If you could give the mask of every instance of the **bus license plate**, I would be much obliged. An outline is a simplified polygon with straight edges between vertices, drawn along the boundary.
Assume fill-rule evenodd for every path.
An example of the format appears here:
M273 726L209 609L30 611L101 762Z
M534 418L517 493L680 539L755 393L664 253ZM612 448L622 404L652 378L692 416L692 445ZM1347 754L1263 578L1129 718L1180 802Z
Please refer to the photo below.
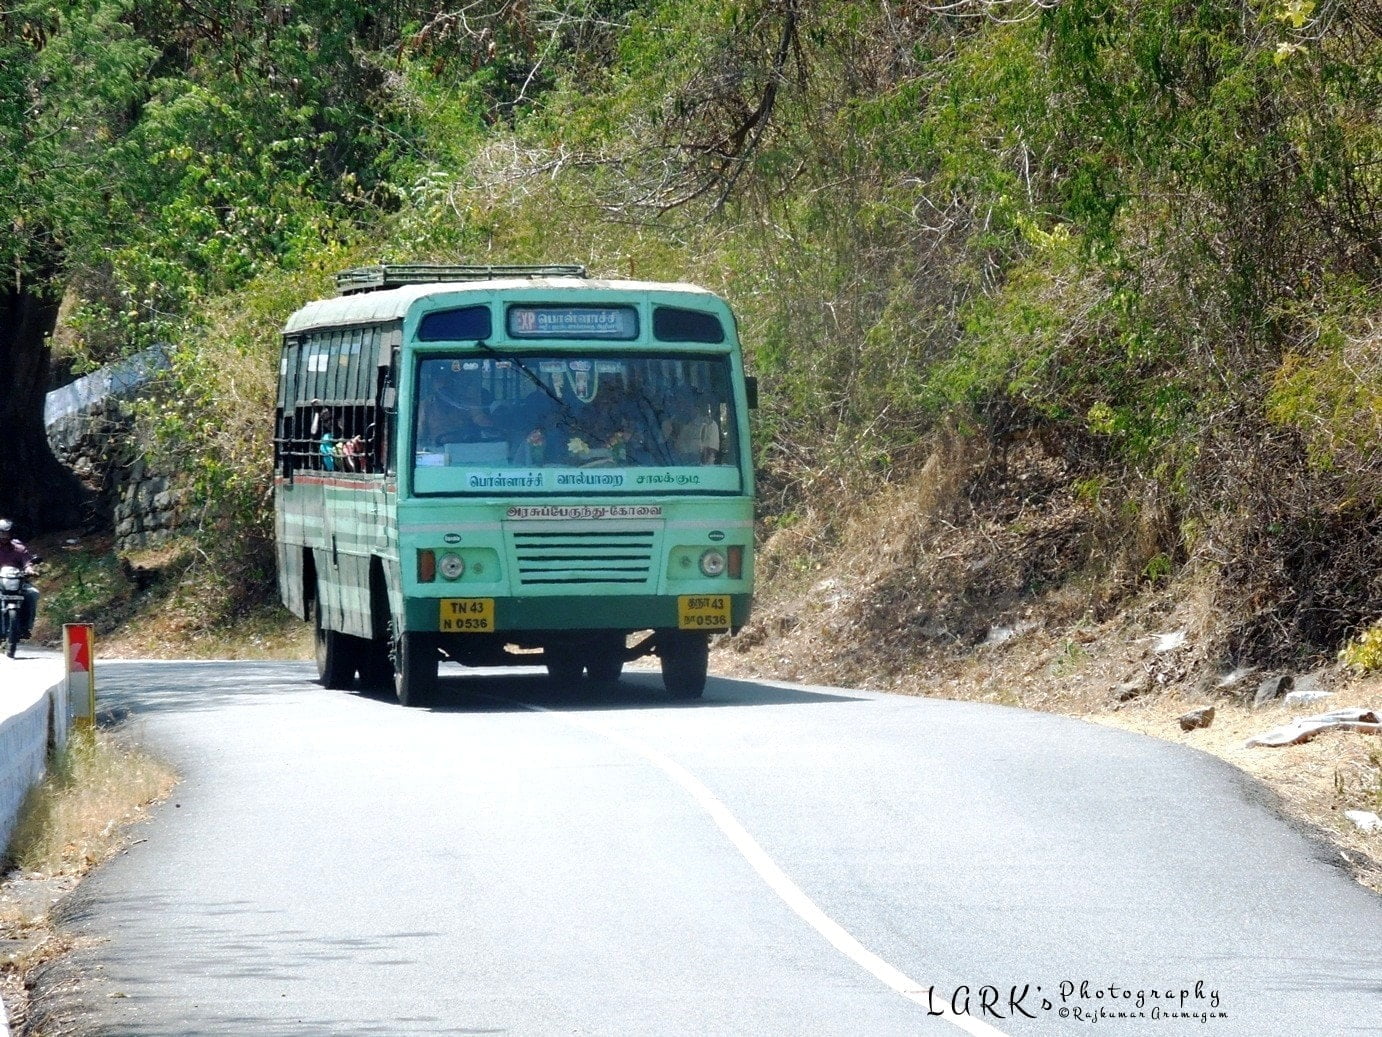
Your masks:
M439 630L446 633L486 633L495 631L494 610L494 599L485 598L440 599Z
M729 630L731 623L731 598L726 595L706 595L702 596L684 595L678 597L678 625L680 629L711 631L720 631Z

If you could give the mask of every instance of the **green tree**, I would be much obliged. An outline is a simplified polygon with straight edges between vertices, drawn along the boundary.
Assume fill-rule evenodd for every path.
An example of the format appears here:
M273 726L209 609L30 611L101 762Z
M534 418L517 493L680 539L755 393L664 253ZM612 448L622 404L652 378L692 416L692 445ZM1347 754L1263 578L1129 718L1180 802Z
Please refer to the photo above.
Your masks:
M41 529L73 524L81 519L81 490L74 477L57 463L47 445L42 416L52 333L72 256L88 247L101 218L108 171L102 160L108 139L128 125L130 110L141 94L140 80L153 58L152 50L137 40L122 19L128 7L119 0L93 3L21 3L0 13L0 160L0 223L9 228L3 246L6 275L0 287L0 362L8 379L0 416L9 454L0 470L0 495L26 523Z

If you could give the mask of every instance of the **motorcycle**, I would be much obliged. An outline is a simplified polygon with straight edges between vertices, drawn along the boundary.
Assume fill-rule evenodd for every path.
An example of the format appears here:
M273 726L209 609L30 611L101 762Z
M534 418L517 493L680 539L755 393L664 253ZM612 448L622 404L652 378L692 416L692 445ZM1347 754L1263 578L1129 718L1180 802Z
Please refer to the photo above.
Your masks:
M25 593L28 577L23 570L12 566L0 567L0 637L4 640L6 655L10 658L14 658L22 630L22 618L25 605Z

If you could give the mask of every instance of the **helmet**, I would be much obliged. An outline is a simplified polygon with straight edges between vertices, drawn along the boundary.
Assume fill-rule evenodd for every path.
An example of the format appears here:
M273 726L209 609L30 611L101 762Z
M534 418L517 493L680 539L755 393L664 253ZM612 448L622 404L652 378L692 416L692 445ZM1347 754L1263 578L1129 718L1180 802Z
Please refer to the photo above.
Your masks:
M13 522L5 518L0 518L0 536L7 537L12 536L13 530Z

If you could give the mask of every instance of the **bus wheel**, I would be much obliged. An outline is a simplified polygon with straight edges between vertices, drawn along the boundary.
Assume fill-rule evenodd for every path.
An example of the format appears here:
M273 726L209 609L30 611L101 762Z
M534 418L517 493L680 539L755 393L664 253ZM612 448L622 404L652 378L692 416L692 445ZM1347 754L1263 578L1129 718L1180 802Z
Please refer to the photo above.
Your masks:
M551 682L558 691L569 691L580 682L585 664L585 659L578 651L569 646L547 646L544 651L544 662Z
M664 687L673 699L694 699L702 696L707 679L709 646L707 634L677 630L666 630L661 633L658 644Z
M316 663L320 682L328 689L339 690L349 688L359 664L358 640L336 631L328 630L323 628L320 606L315 606L314 611L314 635Z
M426 634L404 633L395 640L394 681L395 694L400 704L406 707L423 707L431 704L435 696L438 662L436 651Z

